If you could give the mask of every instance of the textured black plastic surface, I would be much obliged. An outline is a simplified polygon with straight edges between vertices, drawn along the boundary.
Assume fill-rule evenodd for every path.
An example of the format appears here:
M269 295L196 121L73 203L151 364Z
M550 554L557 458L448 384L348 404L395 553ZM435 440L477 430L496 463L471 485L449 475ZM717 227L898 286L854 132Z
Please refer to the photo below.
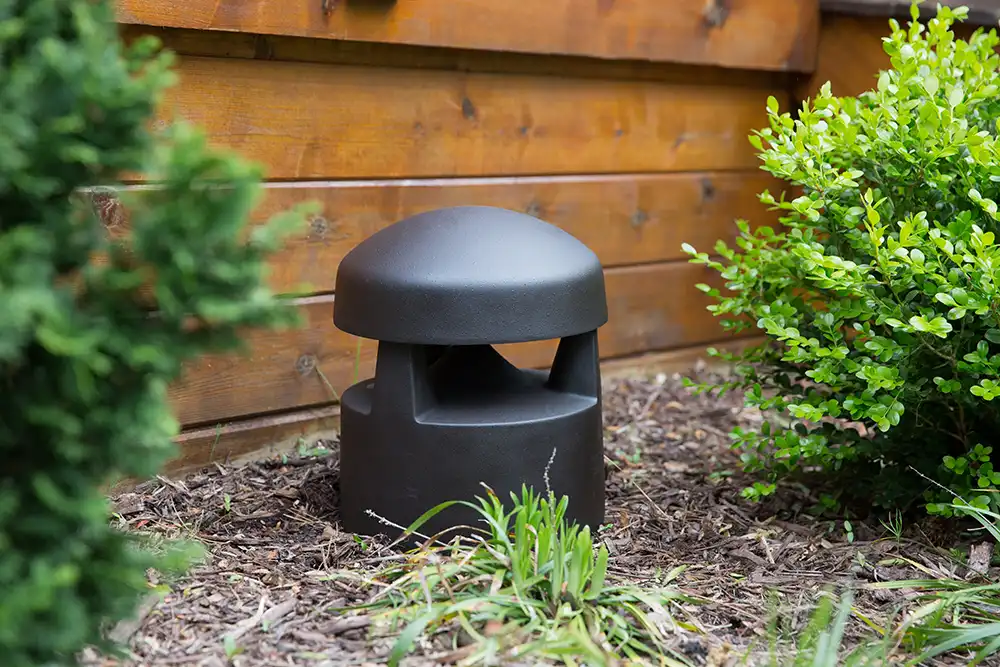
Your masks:
M377 232L349 252L338 267L336 286L334 324L343 331L374 340L402 343L452 345L514 343L558 338L595 330L608 319L603 272L597 256L573 236L552 225L525 214L497 208L473 206L442 209L413 216Z
M567 518L597 529L604 519L605 501L600 379L596 330L561 339L551 372L517 369L489 345L436 347L380 342L375 379L355 385L342 394L340 483L342 524L346 530L360 534L399 533L380 522L378 516L405 527L431 507L449 500L468 500L486 493L481 483L488 484L506 505L510 492L519 493L522 483L544 494L547 482L556 496L568 495ZM477 516L465 507L453 506L435 517L419 531L428 535L476 521Z
M379 341L375 378L352 386L341 397L340 515L345 529L361 534L398 533L382 519L404 527L437 504L486 494L485 483L505 502L524 485L570 498L566 517L596 529L604 519L603 439L597 330L608 318L602 269L595 255L568 233L529 216L496 208L462 207L435 211L404 220L370 237L344 258L337 276L334 322L342 330ZM493 344L560 338L550 372L517 369L496 351ZM474 512L455 505L432 519L420 532L432 534L477 520Z

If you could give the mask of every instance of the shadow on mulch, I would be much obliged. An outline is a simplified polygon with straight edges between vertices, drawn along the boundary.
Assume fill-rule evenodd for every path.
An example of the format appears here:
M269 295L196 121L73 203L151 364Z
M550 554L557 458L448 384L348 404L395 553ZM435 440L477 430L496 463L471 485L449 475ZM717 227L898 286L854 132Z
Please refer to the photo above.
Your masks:
M759 428L761 414L743 407L741 395L696 396L683 387L679 377L616 381L604 395L607 466L607 527L599 533L611 554L609 575L641 583L653 583L674 567L685 566L678 585L704 602L691 610L705 632L702 637L678 638L678 646L695 664L732 665L764 630L772 600L777 600L789 632L801 627L821 590L831 586L854 586L875 580L924 578L928 575L896 559L903 555L940 577L966 575L944 552L913 539L890 540L880 526L857 524L850 543L841 524L813 519L805 511L816 502L805 491L783 494L757 506L744 502L738 494L747 481L739 471L738 457L730 450L728 433L736 426ZM196 538L208 546L209 556L131 628L132 665L309 665L313 667L383 662L391 642L367 640L365 618L344 617L334 609L362 601L367 594L332 572L345 569L362 575L385 561L388 553L380 540L362 540L341 532L337 524L338 467L335 443L324 443L319 456L292 456L230 468L219 464L183 480L157 479L113 498L121 526L133 530ZM859 591L855 607L872 618L883 618L902 602L905 591ZM428 657L416 657L409 664L441 664ZM229 661L226 646L240 652Z

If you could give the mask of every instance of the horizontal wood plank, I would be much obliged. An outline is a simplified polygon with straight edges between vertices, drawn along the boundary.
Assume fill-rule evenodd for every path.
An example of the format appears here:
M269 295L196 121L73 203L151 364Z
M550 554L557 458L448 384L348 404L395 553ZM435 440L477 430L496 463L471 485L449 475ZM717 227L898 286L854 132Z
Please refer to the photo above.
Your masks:
M882 37L890 35L887 20L867 17L824 15L815 72L801 83L798 92L799 99L810 99L826 82L830 82L833 94L839 96L855 96L867 90L874 88L879 71L890 66L889 59L883 48Z
M265 166L270 179L380 178L650 172L756 168L758 161L745 136L753 129L766 125L765 100L769 94L782 95L780 90L681 85L639 81L603 81L535 76L357 67L308 63L189 57L179 61L180 84L171 91L161 113L161 122L175 113L203 127L214 145L232 149Z
M764 336L742 336L714 344L699 344L679 349L666 351L651 351L602 361L601 366L602 379L606 384L639 376L651 377L660 374L687 373L703 364L708 368L719 371L725 371L729 365L718 358L709 356L707 351L710 346L721 352L736 353L768 341Z
M554 76L592 79L642 80L679 84L714 85L743 88L786 88L802 73L727 68L711 65L698 65L640 60L611 60L572 55L516 53L368 42L311 39L307 38L133 25L120 25L119 34L128 44L143 36L156 37L163 47L183 56L196 56L320 63L361 66Z
M298 302L306 324L297 330L278 332L251 332L247 339L249 354L206 358L188 367L181 381L173 386L169 397L182 425L210 425L246 415L283 411L299 407L318 405L337 399L346 387L372 374L377 344L342 332L333 326L333 295L304 298ZM726 338L716 319L704 309L710 300L693 286L700 282L721 285L717 272L683 261L606 270L609 321L599 332L602 357L615 357L653 350L667 350ZM498 347L515 363L523 367L548 367L555 349L554 340Z
M738 233L734 221L740 217L755 225L776 223L776 218L756 198L765 188L776 194L784 188L779 181L760 171L671 174L380 181L332 181L265 184L263 200L252 215L254 226L297 204L312 201L322 204L322 213L311 219L303 231L290 237L271 262L270 286L280 293L333 291L337 265L346 253L374 232L405 218L434 209L462 205L494 206L529 213L566 230L594 250L605 267L682 259L681 243L690 243L700 250L711 249L719 238L732 243ZM106 206L98 207L115 238L126 237L129 227L128 216Z
M119 0L119 22L130 24L329 39L546 54L552 53L582 55L611 59L639 59L767 70L804 71L811 67L818 15L817 0L550 0L542 2L498 2L494 0L402 0L394 1L310 0Z
M298 446L311 447L318 439L336 439L339 426L339 405L327 405L266 417L256 417L198 429L192 429L182 432L175 441L179 451L166 467L168 473L173 474L188 472L213 463L230 464L262 459L294 451Z
M339 408L335 405L324 406L264 417L258 417L183 432L176 440L180 453L167 465L167 473L175 477L214 463L232 464L265 459L286 453L295 452L298 447L310 448L318 441L336 441L339 427ZM706 344L663 352L652 352L607 360L602 363L602 377L608 382L641 374L672 373L687 373L703 360L710 366L719 363L706 354ZM760 343L763 338L753 337L724 342L714 346L722 350L736 352L748 346Z

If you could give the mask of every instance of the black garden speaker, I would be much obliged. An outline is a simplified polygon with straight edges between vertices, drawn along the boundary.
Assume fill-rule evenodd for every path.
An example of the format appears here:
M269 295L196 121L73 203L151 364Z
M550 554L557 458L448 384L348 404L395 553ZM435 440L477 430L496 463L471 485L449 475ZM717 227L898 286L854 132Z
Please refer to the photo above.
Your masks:
M567 518L595 529L604 521L605 502L601 394L597 331L608 319L603 271L596 254L568 233L531 216L499 208L470 206L425 212L384 228L354 248L341 262L335 283L334 324L344 332L379 341L375 377L350 387L342 395L340 485L341 518L345 530L362 534L400 534L380 519L405 527L427 510L447 500L472 500L489 486L505 504L523 485L569 497ZM560 339L550 371L519 369L507 361L492 345ZM477 516L467 508L452 506L420 528L424 535L471 524Z

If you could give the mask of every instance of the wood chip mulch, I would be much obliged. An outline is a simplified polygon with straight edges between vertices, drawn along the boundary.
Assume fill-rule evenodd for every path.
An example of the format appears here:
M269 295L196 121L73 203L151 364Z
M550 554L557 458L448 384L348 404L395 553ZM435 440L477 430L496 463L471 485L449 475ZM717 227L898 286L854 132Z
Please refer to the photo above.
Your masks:
M914 525L897 544L878 523L855 522L850 543L840 522L814 519L809 511L817 500L802 489L754 505L739 496L747 482L727 436L733 427L759 428L762 415L743 407L741 395L731 393L722 399L691 393L677 375L609 382L605 396L608 529L601 533L612 555L610 573L639 582L652 581L676 567L685 566L677 585L703 601L690 610L703 633L678 639L678 647L697 665L741 664L749 646L766 644L765 630L774 604L780 609L782 632L792 633L803 626L821 591L828 587L857 586L876 580L927 578L927 573L893 561L903 555L940 577L973 576L926 540ZM372 569L389 556L382 544L343 533L338 529L336 489L338 476L336 443L326 442L321 449L235 467L217 465L184 479L159 478L113 497L118 520L124 528L169 538L194 537L208 547L208 559L179 581L170 581L167 596L151 598L138 618L115 629L116 636L129 642L134 657L122 662L90 655L88 665L240 667L384 664L391 640L368 641L367 617L345 615L336 609L362 601L364 594L331 573L343 568ZM906 591L861 590L856 593L855 606L872 619L884 619L903 601ZM405 664L442 664L430 656L415 656ZM704 380L710 372L701 368L695 375Z

